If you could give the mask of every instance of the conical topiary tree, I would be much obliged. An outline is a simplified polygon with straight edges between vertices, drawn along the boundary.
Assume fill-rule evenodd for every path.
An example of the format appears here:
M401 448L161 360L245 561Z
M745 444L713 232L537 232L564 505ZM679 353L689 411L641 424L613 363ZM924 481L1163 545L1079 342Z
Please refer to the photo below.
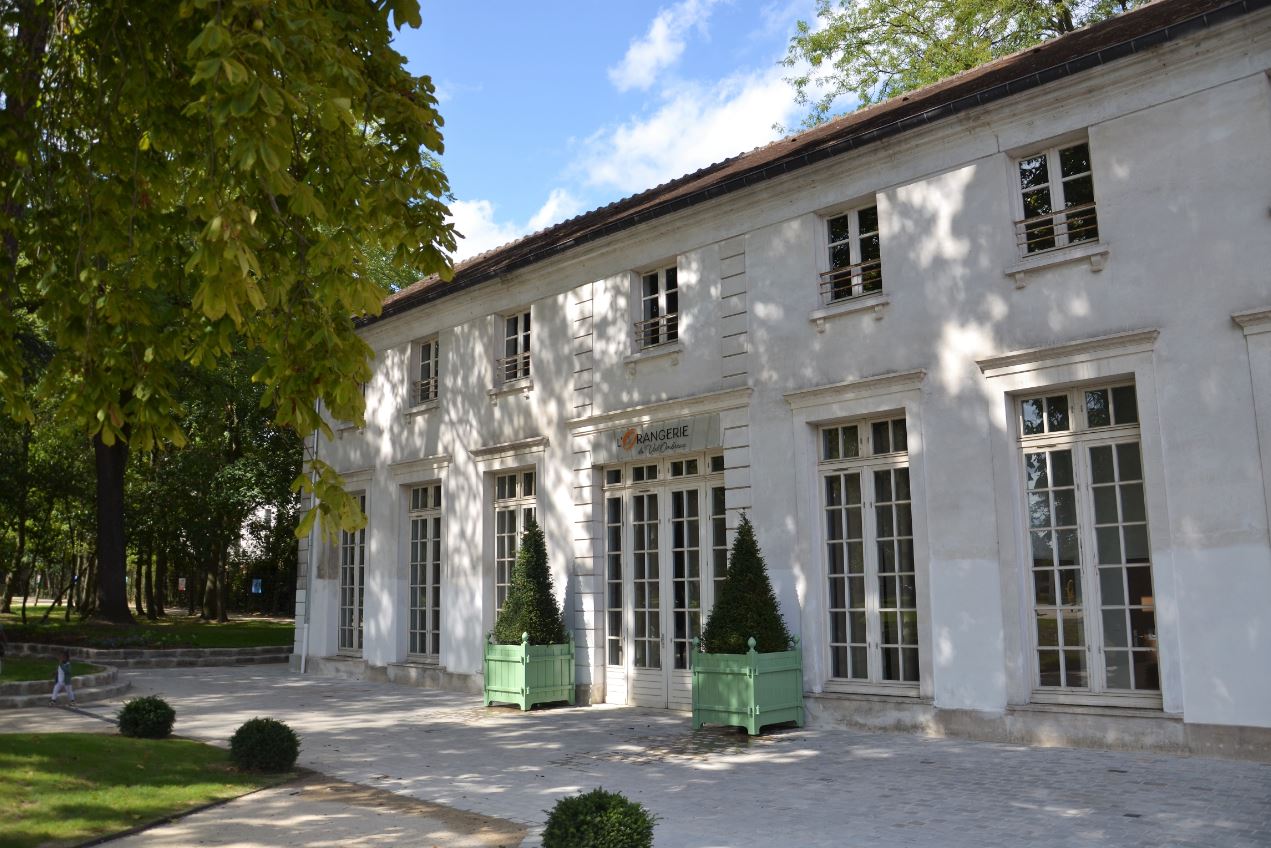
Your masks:
M744 514L730 553L727 573L703 632L702 645L707 653L745 654L748 650L748 638L756 638L756 650L762 654L789 650L791 638L780 612L778 602L766 571L766 565L757 543L752 525Z
M528 633L530 645L558 645L568 642L568 635L561 609L556 602L543 533L535 521L531 518L526 525L512 572L505 602L497 618L494 630L494 641L499 644L521 644L523 633Z

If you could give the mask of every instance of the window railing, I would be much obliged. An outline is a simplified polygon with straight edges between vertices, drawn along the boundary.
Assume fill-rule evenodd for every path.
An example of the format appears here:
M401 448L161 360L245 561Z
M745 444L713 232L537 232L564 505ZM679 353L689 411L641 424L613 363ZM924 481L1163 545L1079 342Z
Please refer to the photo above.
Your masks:
M502 358L496 360L496 366L502 377L502 382L508 382L530 376L530 351Z
M1092 202L1066 208L1058 211L1028 218L1015 222L1017 243L1023 256L1064 246L1099 239L1098 230L1096 204Z
M415 381L413 385L413 405L423 404L436 399L438 395L438 381L436 377L428 379Z
M822 305L829 305L866 294L880 291L882 287L881 259L874 259L852 265L839 267L820 274L819 287Z
M634 332L636 344L639 349L645 349L678 340L678 313L672 313L661 316L634 322Z

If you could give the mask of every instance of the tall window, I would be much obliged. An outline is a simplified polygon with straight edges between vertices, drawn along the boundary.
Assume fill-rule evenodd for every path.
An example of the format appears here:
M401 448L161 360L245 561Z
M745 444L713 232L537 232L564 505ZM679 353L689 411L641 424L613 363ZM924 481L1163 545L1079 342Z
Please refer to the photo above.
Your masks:
M641 319L635 322L635 335L638 348L643 349L674 341L678 338L679 328L677 274L677 267L670 267L642 275L640 297Z
M1098 692L1157 693L1160 685L1152 573L1135 386L1126 384L1071 389L1020 399L1018 409L1029 542L1037 686L1044 689Z
M439 656L440 636L442 508L440 482L412 488L410 494L410 574L409 653L434 657Z
M828 271L821 274L820 290L823 304L829 304L882 289L881 256L877 205L873 205L826 219L828 246Z
M1017 165L1024 218L1016 223L1017 240L1023 255L1040 251L1098 239L1098 227L1088 142L1052 148L1019 161Z
M498 361L502 381L507 382L530 376L530 324L531 314L529 309L515 314L503 316L504 326L504 355Z
M505 601L522 534L528 521L536 516L536 484L535 473L532 469L496 475L495 480L494 512L495 516L495 594L496 612L501 609Z
M918 616L906 426L904 417L826 427L821 430L821 464L828 589L830 669L832 678L862 682L912 684L919 682Z
M623 623L623 500L621 496L607 496L605 500L606 554L606 602L607 628L606 633L607 665L624 666L623 641L624 632ZM617 480L621 482L621 472L617 471Z
M438 339L434 337L417 343L416 350L412 401L416 405L421 404L437 399L439 389L439 348Z
M363 650L363 623L364 577L366 558L366 527L353 531L342 531L340 545L340 603L338 623L338 649L342 651L355 652ZM366 495L362 493L354 496L362 513L366 513Z

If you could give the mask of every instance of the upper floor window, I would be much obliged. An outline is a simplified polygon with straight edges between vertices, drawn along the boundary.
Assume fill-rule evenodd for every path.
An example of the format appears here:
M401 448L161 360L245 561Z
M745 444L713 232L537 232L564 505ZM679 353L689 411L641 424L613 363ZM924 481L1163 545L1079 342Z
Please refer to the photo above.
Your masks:
M678 301L677 268L673 266L641 275L640 284L640 318L634 325L636 345L639 350L675 341L678 337Z
M1016 236L1022 255L1099 239L1093 181L1088 141L1072 145L1051 148L1018 161L1017 166L1023 218L1016 222Z
M504 345L503 355L498 361L498 371L503 382L508 382L530 376L531 313L528 309L515 314L503 316L504 329L503 334Z
M439 383L439 347L438 338L434 337L417 343L413 369L412 400L414 406L434 400L438 397Z
M882 277L878 211L876 204L831 217L826 220L829 270L821 274L820 283L821 301L826 305L882 289Z

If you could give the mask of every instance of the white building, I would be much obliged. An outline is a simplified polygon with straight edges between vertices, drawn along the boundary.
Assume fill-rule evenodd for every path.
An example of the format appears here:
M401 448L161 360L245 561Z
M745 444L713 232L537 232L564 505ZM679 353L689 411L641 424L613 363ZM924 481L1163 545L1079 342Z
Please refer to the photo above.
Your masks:
M303 544L296 653L313 670L479 690L483 650L526 513L536 511L579 648L577 678L582 700L687 708L689 643L710 606L730 530L744 511L752 518L789 626L802 637L810 718L991 738L1270 756L1271 746L1271 11L1265 2L1163 1L590 212L459 266L453 283L426 280L391 297L363 335L377 353L364 430L345 428L318 448L364 499L369 527L333 546Z

